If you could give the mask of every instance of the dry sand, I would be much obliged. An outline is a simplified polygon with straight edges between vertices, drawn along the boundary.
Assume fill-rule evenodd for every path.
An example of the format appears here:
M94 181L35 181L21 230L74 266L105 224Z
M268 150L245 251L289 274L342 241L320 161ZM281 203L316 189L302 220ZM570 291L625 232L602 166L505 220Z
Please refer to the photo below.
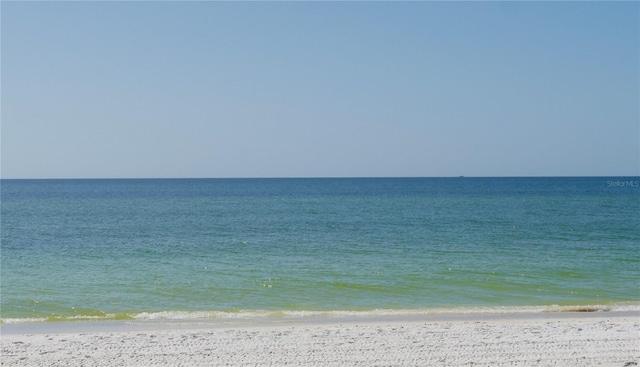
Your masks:
M462 319L418 320L332 320L319 323L304 322L205 327L179 327L155 329L136 328L126 331L85 331L24 334L3 334L1 341L1 366L324 366L610 366L640 366L640 317L637 313L613 317L607 314L584 316L580 315L492 318L479 316Z

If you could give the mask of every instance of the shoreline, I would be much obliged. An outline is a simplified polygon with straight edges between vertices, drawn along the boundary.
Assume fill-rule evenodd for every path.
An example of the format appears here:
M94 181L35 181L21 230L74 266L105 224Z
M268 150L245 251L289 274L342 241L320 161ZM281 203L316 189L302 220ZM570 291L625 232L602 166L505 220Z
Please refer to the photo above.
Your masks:
M16 318L0 318L0 328L8 326L8 330L20 329L22 325L32 328L38 328L38 325L69 325L89 323L100 325L127 323L143 323L147 324L181 322L231 323L272 322L282 320L343 320L352 318L357 320L376 319L396 319L400 318L415 319L425 318L429 319L467 317L532 317L538 315L582 313L609 313L614 314L640 312L640 301L622 301L624 302L556 305L558 304L524 306L462 306L415 308L381 308L366 310L285 310L254 309L208 310L161 311L107 312L96 310L90 314L35 316Z
M640 365L640 312L590 312L586 313L564 313L493 315L452 315L432 317L418 317L302 319L273 322L210 323L196 321L128 324L124 323L111 324L112 329L92 330L90 326L103 322L84 322L85 329L79 328L72 330L42 333L7 333L4 324L1 328L2 366L141 366L204 365L262 366L275 365L318 366L392 365L411 366L437 365L442 366L464 365L505 366L585 366L594 365L627 367Z
M170 319L151 319L137 320L133 319L117 320L78 320L48 321L17 323L0 323L0 335L40 334L121 332L134 331L155 331L172 330L273 327L296 325L339 325L413 322L411 323L431 322L510 321L543 319L550 320L592 319L603 318L640 318L640 311L615 311L588 309L581 311L508 312L502 313L468 312L462 313L406 313L371 315L367 314L292 316L262 317L250 318L204 318L184 319L180 318Z

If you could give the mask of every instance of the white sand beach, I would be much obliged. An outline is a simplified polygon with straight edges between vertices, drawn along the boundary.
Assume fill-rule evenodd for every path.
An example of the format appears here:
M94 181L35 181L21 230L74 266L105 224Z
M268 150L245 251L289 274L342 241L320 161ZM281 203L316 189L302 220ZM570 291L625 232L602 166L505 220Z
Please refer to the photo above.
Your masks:
M627 367L640 365L640 316L636 313L613 316L605 313L596 315L576 313L565 315L519 317L468 317L463 319L413 320L401 319L304 322L205 327L166 327L158 329L146 329L134 326L129 331L83 331L48 333L18 334L3 333L1 341L1 366L369 366L606 366Z

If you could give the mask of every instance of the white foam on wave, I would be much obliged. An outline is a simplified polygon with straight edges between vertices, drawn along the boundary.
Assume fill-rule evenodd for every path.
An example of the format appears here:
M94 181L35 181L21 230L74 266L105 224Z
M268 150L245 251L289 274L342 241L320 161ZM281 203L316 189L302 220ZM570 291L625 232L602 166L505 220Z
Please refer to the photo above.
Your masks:
M101 315L82 315L84 314L66 316L60 315L50 315L47 317L23 318L0 318L0 324L17 324L30 323L53 322L78 321L92 321L111 320L115 320L121 318L127 319L127 316L121 317L112 313Z
M4 318L0 319L0 324L11 324L30 323L34 323L47 321L47 318Z
M32 318L0 318L0 324L11 324L72 321L129 320L171 321L186 320L248 320L269 320L307 318L338 318L424 316L471 315L475 314L486 315L533 314L571 312L640 312L640 302L627 302L623 303L604 305L556 305L534 306L493 306L481 307L477 306L461 307L444 307L417 309L386 309L364 310L330 310L324 311L302 310L243 310L221 311L216 310L206 311L172 311L144 312L129 314L81 315Z
M259 318L268 317L271 311L253 310L247 310L243 311L171 311L149 312L144 312L133 315L132 318L139 320L172 320L195 319L232 319Z
M311 318L315 317L336 318L365 317L404 316L455 315L461 315L482 314L486 315L515 314L528 314L566 312L622 312L627 311L640 312L640 302L614 305L558 305L536 306L520 306L508 307L504 306L482 307L450 307L415 309L386 309L364 310L344 310L322 311L300 310L282 310L278 311L264 310L211 311L178 311L144 312L132 316L135 320L185 320L208 319L239 320L273 319L284 318Z

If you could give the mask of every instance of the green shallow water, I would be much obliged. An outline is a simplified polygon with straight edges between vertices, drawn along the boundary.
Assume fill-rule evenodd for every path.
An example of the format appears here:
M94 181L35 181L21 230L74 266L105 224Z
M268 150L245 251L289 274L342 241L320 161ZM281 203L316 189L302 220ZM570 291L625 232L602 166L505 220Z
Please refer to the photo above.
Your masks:
M639 309L640 244L640 189L635 178L457 178L353 179L47 180L1 180L2 205L1 316L3 323L40 320L257 317L303 313L378 312L440 312L444 310L549 310L555 305L566 306L601 305L608 308Z

